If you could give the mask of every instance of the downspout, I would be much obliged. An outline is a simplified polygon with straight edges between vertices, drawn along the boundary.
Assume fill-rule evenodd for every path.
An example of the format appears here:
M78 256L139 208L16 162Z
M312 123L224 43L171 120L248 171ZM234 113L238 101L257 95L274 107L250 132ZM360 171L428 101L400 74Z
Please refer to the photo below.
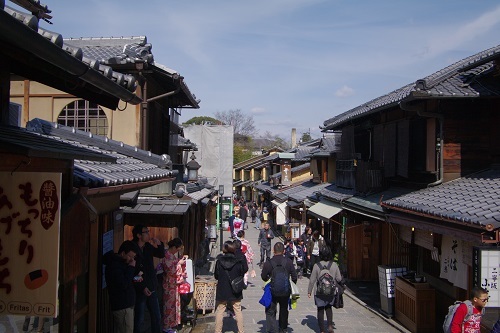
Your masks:
M427 187L433 187L442 184L443 180L443 166L444 164L442 150L444 146L443 133L443 122L444 116L441 114L431 112L427 112L419 105L411 105L407 103L409 102L402 100L399 104L400 108L405 111L416 112L420 117L435 118L439 121L439 133L436 144L436 156L438 161L437 168L437 177L436 181L431 183L427 184Z

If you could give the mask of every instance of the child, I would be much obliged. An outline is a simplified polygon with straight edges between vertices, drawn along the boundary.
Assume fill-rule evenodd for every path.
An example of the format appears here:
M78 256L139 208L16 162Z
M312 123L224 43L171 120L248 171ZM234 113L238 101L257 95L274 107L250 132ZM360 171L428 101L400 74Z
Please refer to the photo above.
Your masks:
M296 250L294 242L289 239L287 239L284 244L285 248L285 257L289 258L292 262L293 263L296 256Z
M299 278L302 278L305 261L305 253L306 253L303 239L298 239L294 242L296 242L296 255L297 273Z

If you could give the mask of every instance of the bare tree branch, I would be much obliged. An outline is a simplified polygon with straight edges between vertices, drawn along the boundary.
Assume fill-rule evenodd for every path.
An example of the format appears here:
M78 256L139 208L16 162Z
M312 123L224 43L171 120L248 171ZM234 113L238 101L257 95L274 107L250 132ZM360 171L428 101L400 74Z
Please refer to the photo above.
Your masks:
M249 114L245 114L239 109L234 109L236 110L231 110L219 112L215 112L215 118L221 121L227 125L232 125L234 130L234 134L237 134L245 136L254 136L258 134L254 121L253 116Z

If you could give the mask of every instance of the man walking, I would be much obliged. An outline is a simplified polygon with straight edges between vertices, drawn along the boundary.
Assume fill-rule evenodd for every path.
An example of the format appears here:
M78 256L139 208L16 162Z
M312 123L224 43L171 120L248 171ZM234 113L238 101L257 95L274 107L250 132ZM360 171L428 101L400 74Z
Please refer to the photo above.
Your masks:
M157 333L161 332L161 318L158 299L156 292L158 285L155 268L153 261L153 257L162 258L165 256L164 244L155 238L150 238L150 232L148 228L142 225L136 225L133 229L133 241L136 247L136 276L140 276L142 271L143 281L136 283L136 301L134 315L134 333L140 333L142 324L144 317L145 308L147 305L151 319L151 333Z
M272 230L270 230L269 225L268 223L264 223L264 227L260 230L258 239L258 243L260 247L261 258L259 263L258 264L259 266L263 264L265 260L267 260L270 258L271 242L274 237Z
M134 285L134 278L136 262L135 260L136 254L135 250L137 246L131 241L126 241L121 244L117 254L111 251L106 254L104 258L106 266L105 271L105 276L113 318L113 328L115 333L132 333L134 328L134 307L136 299L136 295Z
M282 242L277 242L274 246L274 254L273 258L267 261L263 266L261 277L264 282L271 279L270 283L272 299L270 306L266 308L266 322L267 332L276 332L283 333L287 331L288 321L288 303L291 291L290 286L290 278L295 284L297 281L297 274L290 259L286 258L284 255L284 246ZM279 308L278 331L276 328L276 319L277 307L279 304Z
M247 222L248 214L248 210L245 202L240 208L239 213L240 217L243 221L243 223L241 229L241 230L245 230L246 229L245 227Z
M233 238L234 238L234 221L236 217L235 215L235 211L233 208L232 213L233 214L229 217L228 222L230 229L230 233L231 233L230 237Z

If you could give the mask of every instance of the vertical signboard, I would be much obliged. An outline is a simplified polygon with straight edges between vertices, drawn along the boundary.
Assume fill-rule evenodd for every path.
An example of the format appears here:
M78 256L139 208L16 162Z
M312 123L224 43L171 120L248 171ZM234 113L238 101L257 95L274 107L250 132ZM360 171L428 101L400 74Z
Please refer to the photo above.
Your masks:
M59 252L59 239L61 196L61 173L0 172L0 314L31 315L57 317L57 295Z
M489 292L488 294L490 298L487 307L500 307L500 295L498 286L498 282L500 269L500 249L493 247L473 247L472 270L473 268L473 286L479 286L487 289Z
M292 181L291 168L291 167L290 163L286 162L287 163L283 163L281 167L281 184L284 185L290 185Z

